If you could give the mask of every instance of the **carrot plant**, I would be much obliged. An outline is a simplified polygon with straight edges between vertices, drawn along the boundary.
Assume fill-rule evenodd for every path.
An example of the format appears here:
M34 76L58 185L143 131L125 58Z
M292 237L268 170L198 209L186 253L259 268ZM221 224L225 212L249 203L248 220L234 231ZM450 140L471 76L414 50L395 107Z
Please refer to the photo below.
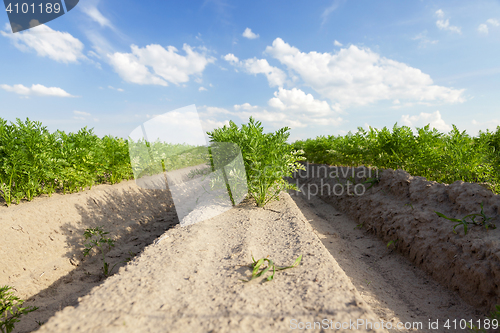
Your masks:
M379 129L370 128L366 130L359 126L357 133L349 133L343 136L321 136L314 139L300 140L293 143L294 148L303 150L306 158L309 162L343 166L358 166L362 165L384 169L402 169L415 176L422 176L428 179L444 183L452 183L458 180L469 182L486 183L496 193L500 193L500 126L493 132L488 131L479 133L478 137L471 137L464 131L459 131L456 126L447 134L441 133L435 129L430 129L429 125L417 129L415 133L408 127L395 124L391 130L386 127Z
M461 219L450 218L439 212L434 212L439 216L453 222L458 222L453 228L453 232L456 233L455 228L459 226L463 226L465 236L467 233L469 224L484 226L487 231L490 226L493 230L497 227L495 225L489 222L493 217L488 217L484 214L483 207L483 203L480 204L481 210L479 214L471 214L467 215ZM476 217L480 219L479 221L476 221Z
M20 321L19 318L23 315L34 311L39 308L31 306L23 308L22 305L25 301L20 299L8 290L13 289L9 286L4 286L0 288L0 331L3 333L9 333L13 331L15 323Z
M86 240L92 239L88 243L84 245L85 247L83 252L84 256L88 256L94 247L97 247L100 251L102 255L103 265L103 271L105 276L109 275L113 269L118 263L117 263L109 270L109 265L106 261L105 254L103 246L108 245L108 250L115 246L114 240L104 237L110 232L106 232L100 227L96 227L94 228L87 228L84 234Z
M128 179L132 177L132 173L128 151L128 141L108 136L101 139L94 134L91 129L84 128L76 133L66 133L62 131L51 133L39 122L27 119L23 122L19 119L10 123L0 118L0 196L9 207L13 203L18 203L23 199L30 201L35 197L42 194L50 195L57 191L65 193L79 191L100 183L115 183L123 179Z
M284 267L279 267L274 264L273 260L266 258L262 258L256 261L252 255L252 259L253 263L249 265L252 269L252 277L248 280L240 280L244 282L248 282L265 274L272 269L272 274L265 279L268 281L274 280L273 279L276 271L288 269L293 268L299 265L302 258L301 254L296 260L293 265ZM267 267L263 267L263 265L267 261ZM260 270L262 268L264 269Z
M298 190L295 184L291 184L284 179L286 177L291 177L294 172L298 170L305 170L304 166L299 163L304 160L299 151L296 150L286 142L290 134L288 127L284 127L273 133L263 133L263 128L261 122L255 121L251 116L248 124L243 124L240 129L234 122L230 121L229 125L207 133L211 142L228 142L237 144L241 150L247 178L248 194L254 198L258 206L262 207L272 200L279 199L279 193L289 189Z

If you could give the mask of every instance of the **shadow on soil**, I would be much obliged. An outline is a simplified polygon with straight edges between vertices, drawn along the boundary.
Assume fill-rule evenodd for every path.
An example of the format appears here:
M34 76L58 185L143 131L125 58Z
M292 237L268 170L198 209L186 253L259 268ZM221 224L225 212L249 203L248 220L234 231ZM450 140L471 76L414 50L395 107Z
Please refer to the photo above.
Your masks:
M83 235L87 228L101 227L105 231L110 233L104 236L115 240L115 246L110 249L105 245L104 250L106 260L110 268L114 267L108 276L116 274L120 267L124 266L142 252L144 248L152 243L167 230L176 226L179 222L169 191L159 190L141 190L137 192L130 192L124 191L115 195L108 194L98 199L90 198L86 202L76 206L82 218L82 222L78 228L67 224L61 225L59 232L65 236L68 250L66 256L76 268L34 296L26 300L22 307L38 305L39 309L22 317L15 327L15 332L30 332L36 330L58 311L67 306L77 306L79 298L89 294L91 289L103 283L106 278L103 272L103 263L102 254L99 250L95 250L87 257L83 256L84 245L86 241Z

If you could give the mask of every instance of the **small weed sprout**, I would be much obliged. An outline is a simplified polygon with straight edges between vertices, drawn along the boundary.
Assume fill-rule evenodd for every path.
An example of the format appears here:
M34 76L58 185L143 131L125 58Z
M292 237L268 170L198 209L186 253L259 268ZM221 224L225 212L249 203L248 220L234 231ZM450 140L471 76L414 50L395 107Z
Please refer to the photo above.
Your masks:
M104 238L105 235L109 234L109 232L104 232L102 227L97 227L93 228L87 228L85 232L84 231L84 236L86 240L90 239L96 236L97 239L93 239L89 243L85 244L85 248L83 252L84 256L89 256L90 252L94 247L98 247L102 254L103 262L103 267L104 275L107 276L110 274L113 269L118 263L116 263L110 270L108 264L105 259L105 255L103 247L104 245L108 245L108 250L115 245L114 243L115 241L109 238Z
M252 259L253 263L249 265L253 268L251 279L246 280L240 279L244 282L248 282L265 274L272 268L272 274L266 278L268 282L269 281L273 280L276 271L283 270L295 267L299 265L302 258L301 254L296 260L293 265L284 267L279 267L275 266L273 260L266 258L262 258L256 261L252 255ZM264 261L268 263L267 267L259 272L259 270L264 263Z
M22 305L25 302L14 295L8 290L13 289L9 286L0 287L0 331L3 333L9 333L13 331L15 323L20 321L19 318L23 315L38 309L38 307L28 306L30 307L23 308Z
M380 181L380 179L375 177L371 178L370 178L364 181L362 184L369 184L367 183L371 184L366 190L370 189L373 185L378 184Z
M459 222L453 227L453 231L456 235L455 227L462 225L464 230L464 234L466 235L468 231L468 225L470 224L479 225L484 225L487 231L490 226L492 229L496 229L495 225L489 222L493 217L488 217L484 214L482 201L480 205L481 206L481 210L479 214L471 214L467 215L461 219L450 218L439 212L435 211L437 215L446 219L453 222ZM475 218L481 218L481 221L476 221Z
M356 228L355 226L353 230L360 229L364 226L364 223L362 223L357 225L356 224Z
M387 248L388 248L392 245L394 245L395 246L398 241L398 239L394 240L392 240L387 243Z
M412 210L414 210L414 208L412 204L411 203L408 203L404 205L407 206L411 207Z

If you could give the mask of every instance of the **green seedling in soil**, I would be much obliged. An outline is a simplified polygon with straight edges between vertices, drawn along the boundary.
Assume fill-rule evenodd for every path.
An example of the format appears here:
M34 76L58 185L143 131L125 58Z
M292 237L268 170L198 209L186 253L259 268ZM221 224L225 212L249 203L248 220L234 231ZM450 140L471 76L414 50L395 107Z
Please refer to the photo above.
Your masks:
M375 177L371 178L370 178L364 181L362 184L369 184L367 183L371 184L367 189L367 190L371 188L374 184L376 184L380 182L380 179Z
M407 204L409 203L405 204L405 206L407 206L411 207L412 210L414 210L414 208L412 204Z
M481 207L481 212L478 214L470 214L461 219L450 218L439 212L434 212L439 216L453 222L459 222L453 227L453 231L456 235L455 227L462 225L463 226L465 235L467 234L468 230L468 225L470 224L479 225L484 225L487 231L490 226L492 229L496 229L495 225L491 223L487 223L492 219L492 217L488 217L484 214L482 201L480 205ZM475 218L481 218L481 221L476 221Z
M364 223L362 223L357 225L356 224L356 228L355 226L353 230L360 229L363 227Z
M392 240L387 243L387 248L388 248L392 245L394 244L395 246L398 241L398 239L394 240L396 241Z
M498 327L500 320L500 305L495 305L496 310L491 312L489 317L488 318L490 321L483 320L483 327L482 329L470 323L467 323L467 327L473 330L469 332L476 332L487 333L489 329L494 328L492 327L496 326Z
M13 288L8 286L0 287L0 331L3 333L9 333L13 331L15 323L20 321L19 318L23 315L38 309L38 307L28 306L30 307L23 308L22 305L24 301L15 296L12 292L8 291Z
M117 263L109 270L109 265L106 261L103 246L106 245L108 246L108 250L115 246L114 243L115 241L109 238L104 238L105 235L109 234L109 232L104 232L102 227L96 227L94 228L87 228L85 232L84 231L84 236L86 240L96 237L98 239L92 239L89 243L85 244L85 248L83 252L84 256L88 256L91 250L95 247L99 248L100 252L102 253L103 263L103 267L104 275L107 276L110 274L113 269L118 263Z
M239 279L244 282L248 282L263 275L268 272L272 267L272 274L266 278L268 282L269 281L273 280L275 272L281 270L290 269L288 268L293 268L299 265L302 258L301 254L296 260L293 265L284 267L277 267L271 259L266 258L262 258L256 261L252 255L252 259L253 263L249 266L253 268L251 279L247 280ZM267 262L267 267L259 272L259 270L264 263Z

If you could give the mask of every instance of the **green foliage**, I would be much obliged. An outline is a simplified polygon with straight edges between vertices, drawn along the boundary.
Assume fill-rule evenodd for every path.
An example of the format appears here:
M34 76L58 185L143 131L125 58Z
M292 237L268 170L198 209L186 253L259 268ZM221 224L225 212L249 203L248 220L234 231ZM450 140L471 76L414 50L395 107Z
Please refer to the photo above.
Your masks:
M14 123L10 123L0 118L0 195L9 207L13 203L18 203L23 199L30 201L36 196L43 194L50 195L58 190L64 193L79 191L100 183L116 183L124 179L130 179L132 175L128 152L128 142L122 139L106 136L102 140L85 127L77 133L67 133L60 131L51 134L41 123L27 119L23 122L19 119Z
M253 268L250 280L240 280L244 282L248 282L263 275L268 272L272 267L272 274L266 278L268 282L269 281L273 280L275 272L281 270L290 269L288 268L293 268L299 265L302 258L301 254L296 260L293 265L284 267L280 267L275 265L273 260L266 258L262 258L256 261L252 255L252 259L253 263L249 265ZM268 266L259 272L259 270L266 261Z
M109 234L109 232L104 232L102 227L96 227L94 228L87 228L84 234L85 240L92 240L83 246L86 246L83 252L84 256L90 255L90 251L95 247L99 248L102 255L103 263L103 271L105 276L109 275L113 269L118 263L117 263L109 270L109 265L106 261L103 246L108 245L108 250L115 246L115 241L109 238L104 238L105 235Z
M471 137L464 131L460 132L455 125L448 134L443 134L434 129L430 130L430 125L417 129L415 135L408 126L399 127L395 124L392 131L385 127L380 130L370 127L368 131L360 127L355 134L349 133L344 136L323 136L293 143L294 148L304 150L304 155L309 162L343 166L357 166L361 165L383 169L402 169L415 176L422 176L428 179L444 183L452 183L458 180L468 182L489 183L494 193L500 193L500 126L493 132L488 131L480 133L478 137Z
M24 308L23 309L22 305L24 301L15 296L12 292L8 291L13 288L7 286L0 287L0 331L3 333L9 333L13 331L15 323L20 321L19 318L23 315L38 309L38 307L34 307L32 306Z
M135 177L139 178L146 175L153 175L161 173L165 171L171 171L191 166L195 166L209 162L209 152L206 146L197 146L186 144L173 144L162 142L158 140L154 142L148 142L143 139L135 141L129 138L128 143L129 154L132 158L132 166Z
M255 199L258 206L261 207L270 201L279 198L279 192L290 189L298 190L296 185L288 183L284 178L292 176L293 172L304 168L299 162L304 159L299 152L286 142L290 134L288 127L284 127L273 133L264 134L261 122L256 121L250 116L249 124L243 124L240 129L235 123L231 121L229 126L225 126L211 132L207 132L211 142L229 142L237 144L241 150L246 172L248 190L250 195Z
M434 212L439 216L453 222L458 222L453 228L453 232L456 233L455 228L460 225L463 226L465 236L468 231L468 225L470 224L484 226L487 231L489 227L496 229L495 225L489 222L493 217L488 217L484 214L483 207L483 203L480 203L481 209L480 214L471 214L467 215L461 219L450 218L439 212ZM480 218L480 220L476 222L476 218Z

